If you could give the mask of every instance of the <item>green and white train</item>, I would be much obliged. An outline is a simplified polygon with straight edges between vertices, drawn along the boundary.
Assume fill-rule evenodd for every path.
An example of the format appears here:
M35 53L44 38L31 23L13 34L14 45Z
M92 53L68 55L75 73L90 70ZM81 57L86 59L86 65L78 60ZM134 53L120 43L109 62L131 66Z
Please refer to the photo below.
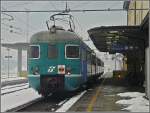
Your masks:
M31 37L29 49L28 64L28 77L30 86L44 96L46 96L51 93L59 91L73 91L77 89L84 84L86 84L89 80L93 80L98 78L104 71L104 64L102 60L98 58L94 52L82 41L80 37L73 32L54 26L47 31L42 31L35 34Z

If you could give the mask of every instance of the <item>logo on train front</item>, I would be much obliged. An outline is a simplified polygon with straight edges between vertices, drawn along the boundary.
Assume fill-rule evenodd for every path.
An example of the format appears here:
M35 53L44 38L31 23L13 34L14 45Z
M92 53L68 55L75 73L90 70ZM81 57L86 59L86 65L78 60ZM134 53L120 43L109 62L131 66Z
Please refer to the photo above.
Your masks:
M54 71L56 67L54 66L50 66L48 69L49 74L50 73Z

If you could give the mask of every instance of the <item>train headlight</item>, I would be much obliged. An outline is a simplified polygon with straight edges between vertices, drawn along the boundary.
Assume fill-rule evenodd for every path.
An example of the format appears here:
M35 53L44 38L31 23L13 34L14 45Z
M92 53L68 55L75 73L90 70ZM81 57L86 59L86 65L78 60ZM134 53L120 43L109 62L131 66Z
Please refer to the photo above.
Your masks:
M65 74L65 65L58 65L58 74Z
M66 74L69 75L71 74L71 69L72 68L68 67L66 69Z
M121 75L118 75L118 79L121 79Z
M32 74L37 75L39 75L40 69L37 65L36 67L32 68L31 67Z

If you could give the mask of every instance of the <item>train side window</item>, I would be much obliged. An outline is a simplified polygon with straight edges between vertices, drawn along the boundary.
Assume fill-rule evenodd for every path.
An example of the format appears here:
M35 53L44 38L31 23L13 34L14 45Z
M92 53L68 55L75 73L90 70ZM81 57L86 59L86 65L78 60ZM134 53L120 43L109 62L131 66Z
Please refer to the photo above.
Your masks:
M66 57L65 55L66 58L77 59L80 57L79 52L80 54L79 50L79 46L77 45L68 45L67 44L65 53Z
M48 58L53 59L53 58L57 58L58 54L58 50L56 46L57 45L48 45Z
M29 48L29 58L31 58L38 59L40 56L39 52L40 54L39 50L40 52L40 50L38 45L31 45Z

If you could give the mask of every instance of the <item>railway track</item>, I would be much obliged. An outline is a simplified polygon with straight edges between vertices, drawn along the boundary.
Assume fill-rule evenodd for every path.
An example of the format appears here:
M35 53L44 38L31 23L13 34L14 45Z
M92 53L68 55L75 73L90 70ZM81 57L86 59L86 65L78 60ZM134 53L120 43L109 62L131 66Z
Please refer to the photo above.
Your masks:
M10 86L8 86L1 88L1 96L7 94L8 94L22 90L27 89L29 88L29 84L27 83L23 84L21 84Z
M79 99L85 94L87 90L80 89L77 91L72 92L68 93L70 92L59 93L55 93L48 97L49 98L44 98L38 101L34 101L31 103L24 105L22 106L24 107L19 107L22 109L15 109L15 111L24 112L52 112L56 111L57 112L61 112L61 110L60 109L64 107L65 107L64 109L67 111L69 108L67 110L66 107L70 106L70 107L74 105L74 102L75 104L77 100L78 102L78 98ZM88 89L96 86L97 85L99 85L97 84L95 85L92 85L88 86ZM11 111L13 110L8 110Z
M16 112L28 107L38 102L43 100L45 98L42 97L40 98L39 98L35 100L33 100L29 102L24 104L11 109L10 109L5 112Z
M58 94L53 94L47 98L42 97L35 100L31 101L27 103L12 109L7 110L6 112L35 112L33 111L38 112L36 111L41 112L51 112L55 111L70 100L70 99L78 94L80 94L79 92L77 93L68 93L70 94L64 93L63 97L61 93L61 96L59 92L59 94L57 93Z
M132 89L127 88L127 87L112 85L107 85L107 81L108 82L110 83L110 80L105 80L105 83L106 85L104 85L104 80L102 81L98 81L98 82L94 84L90 83L92 84L85 90L82 90L84 89L75 92L69 93L55 93L51 95L47 98L40 97L35 100L33 100L17 107L12 109L7 110L6 112L57 112L76 111L89 111L87 112L99 110L100 111L104 111L109 109L110 111L117 110L117 111L122 109L124 107L120 106L117 106L114 102L119 99L121 98L114 95L118 94L117 93L135 90L136 92L135 88L131 87ZM79 99L79 101L77 100L73 102L69 100L74 100L73 98L79 95L80 95L82 96ZM7 87L5 88L2 89L8 89L11 87ZM66 110L65 111L61 111L62 108ZM86 93L83 97L82 93L84 94L85 91ZM68 106L71 104L71 105L69 108ZM13 88L15 87L13 86L12 86ZM22 86L24 86L23 84ZM17 87L19 87L18 85ZM105 108L104 106L105 104ZM113 85L113 82L112 83ZM70 104L67 104L68 103ZM97 107L98 106L100 107ZM67 108L69 109L66 109Z
M22 83L24 84L19 84L11 86L2 87L1 90L4 90L14 88L23 86L28 85L30 84L28 83Z
M27 83L28 83L28 79L20 79L18 80L12 80L8 81L10 80L6 81L2 81L1 84L2 89L4 87L6 87L12 85L20 84Z
M79 99L80 99L81 96L82 98L82 93L83 95L85 91L86 93L86 90L81 89L79 90L74 92L68 93L70 92L62 93L55 93L50 96L47 98L38 98L38 99L27 102L26 103L12 109L7 109L6 113L7 112L17 112L15 111L24 112L33 112L31 111L40 112L55 112L53 111L59 112L61 108L67 105L67 108L70 104L71 105L70 107ZM11 87L7 87L3 88L4 91L4 89L17 88L13 86L12 86ZM77 100L74 98L79 97ZM26 85L22 85L23 87ZM18 86L17 86L18 88L20 87ZM69 104L69 105L67 104L68 102Z

